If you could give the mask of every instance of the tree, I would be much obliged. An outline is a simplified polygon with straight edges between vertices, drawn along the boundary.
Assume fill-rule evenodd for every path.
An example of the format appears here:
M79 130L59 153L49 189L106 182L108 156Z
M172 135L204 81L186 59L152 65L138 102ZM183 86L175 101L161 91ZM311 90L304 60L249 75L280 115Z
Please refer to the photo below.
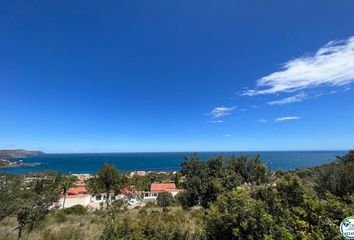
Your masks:
M54 176L44 175L40 175L35 177L36 179L31 181L21 192L17 200L17 206L16 213L18 225L17 229L18 231L18 238L21 238L24 230L27 230L28 235L34 230L45 217L49 212L49 211L58 201L59 197L59 193L56 184Z
M252 184L260 184L266 182L267 176L267 171L266 167L262 161L261 160L259 155L253 156L255 157L250 157L246 155L244 155L236 156L234 155L229 158L227 162L228 168L232 169L235 173L239 174L243 179L244 182Z
M181 171L182 175L186 177L186 181L182 182L186 193L185 198L188 208L198 204L206 208L213 202L216 201L218 195L230 191L244 183L251 185L258 185L267 181L267 174L266 167L260 159L259 156L251 157L244 155L238 156L232 156L226 160L222 155L214 157L206 161L201 160L197 155L192 155L192 158L185 157L185 161L183 162Z
M295 172L302 178L306 178L306 180L312 184L317 192L320 196L324 196L327 191L334 195L344 199L354 193L354 150L352 150L343 156L338 156L336 161L331 163L311 168L303 169Z
M165 211L167 208L167 207L171 205L174 199L173 198L172 194L168 192L162 192L158 194L157 198L157 202L158 206L162 207Z
M68 189L74 186L74 184L77 180L77 177L73 175L69 174L71 175L67 175L61 176L61 177L59 181L59 188L62 192L64 196L62 208L65 208L65 205L67 194Z
M143 176L135 175L129 179L129 183L130 187L132 185L136 191L149 191L150 189L151 182L147 176Z
M18 205L17 202L18 198L21 193L19 190L21 187L21 178L19 175L1 174L0 177L0 221L6 217L12 214L16 211Z
M265 239L271 233L274 226L274 220L271 215L267 213L265 204L261 201L252 198L249 191L244 189L240 189L221 195L216 202L211 204L210 208L207 210L205 222L206 226L205 229L207 233L208 239L222 240L255 239Z
M185 191L181 192L179 192L175 197L175 198L179 203L183 209L188 209L190 208L187 195L188 193Z
M127 179L119 173L119 171L112 165L105 163L101 168L97 174L97 175L89 179L88 188L91 193L96 194L104 192L106 195L106 205L108 208L111 197L112 196L116 196L127 183Z
M174 178L175 184L177 188L180 188L181 186L180 182L181 174L178 170L175 174Z
M181 172L184 177L185 175L186 180L183 184L183 188L185 189L186 193L187 206L190 207L201 203L202 199L206 192L208 187L208 183L210 179L208 175L208 168L206 162L201 160L195 153L191 158L186 156L184 161L181 166L182 166Z
M118 201L115 201L108 207L107 211L109 216L110 216L112 223L114 223L121 212L122 213L127 207L127 202L122 200L116 200Z

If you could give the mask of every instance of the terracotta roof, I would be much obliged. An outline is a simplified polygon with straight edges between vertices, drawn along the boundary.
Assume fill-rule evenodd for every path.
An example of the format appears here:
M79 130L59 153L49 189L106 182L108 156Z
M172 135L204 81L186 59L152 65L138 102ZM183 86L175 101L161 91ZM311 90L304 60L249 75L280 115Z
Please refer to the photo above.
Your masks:
M67 194L68 192L68 195L86 194L87 192L87 188L84 186L80 186L76 187L73 187L68 189Z
M151 186L151 191L167 191L176 190L176 186L175 183L152 183Z
M86 198L90 196L91 195L87 194L81 194L77 195L67 195L66 198L68 199L79 198L77 199ZM63 198L63 197L64 196L60 197Z

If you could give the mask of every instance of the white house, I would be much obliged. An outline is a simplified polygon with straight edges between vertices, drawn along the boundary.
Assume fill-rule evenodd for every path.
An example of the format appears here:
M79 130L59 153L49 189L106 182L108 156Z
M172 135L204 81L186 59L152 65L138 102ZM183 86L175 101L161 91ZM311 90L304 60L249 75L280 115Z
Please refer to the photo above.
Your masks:
M81 186L77 187L73 187L68 189L65 199L64 197L63 193L60 198L59 203L60 208L67 208L71 207L75 205L81 205L86 206L90 203L91 199L91 195L87 192L87 190L85 186ZM65 201L65 203L63 207L64 199Z
M162 192L170 192L174 198L179 192L183 191L183 189L177 189L175 183L152 183L150 189L150 191L146 192L143 193L143 200L145 203L150 202L155 202L157 199L158 194Z

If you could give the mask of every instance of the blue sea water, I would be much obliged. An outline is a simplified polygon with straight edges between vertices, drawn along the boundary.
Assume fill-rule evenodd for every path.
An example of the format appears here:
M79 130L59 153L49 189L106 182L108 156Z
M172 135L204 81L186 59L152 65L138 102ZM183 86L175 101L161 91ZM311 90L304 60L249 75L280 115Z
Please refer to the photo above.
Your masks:
M0 169L0 172L15 173L25 173L46 170L50 170L65 173L96 173L103 163L107 163L114 164L120 171L147 170L178 170L183 160L185 155L190 155L193 153L171 152L161 153L93 153L71 154L49 154L33 157L13 159L17 161L21 160L28 163L37 163L39 165L18 167L14 168ZM270 151L266 152L241 152L245 154L251 155L260 154L261 158L266 164L270 161L272 170L282 169L285 170L314 166L333 161L339 155L345 155L345 151ZM227 156L234 154L240 155L240 152L202 152L197 154L203 159L208 159L213 156L220 154Z

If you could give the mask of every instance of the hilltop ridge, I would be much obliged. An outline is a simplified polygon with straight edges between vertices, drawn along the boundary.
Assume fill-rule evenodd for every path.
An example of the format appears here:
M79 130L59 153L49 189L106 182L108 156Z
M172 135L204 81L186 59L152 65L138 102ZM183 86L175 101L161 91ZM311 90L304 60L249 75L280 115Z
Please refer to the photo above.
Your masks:
M7 149L3 149L5 150L0 150L0 158L11 158L26 157L33 156L44 155L45 153L41 151L30 151L22 149L12 149L14 150Z

